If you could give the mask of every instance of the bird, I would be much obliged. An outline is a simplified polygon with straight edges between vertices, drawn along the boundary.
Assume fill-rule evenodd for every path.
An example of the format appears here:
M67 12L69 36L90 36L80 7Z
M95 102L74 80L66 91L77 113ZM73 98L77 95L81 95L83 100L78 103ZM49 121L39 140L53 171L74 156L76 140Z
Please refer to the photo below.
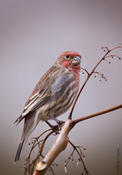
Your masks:
M20 116L15 122L18 125L23 119L24 121L24 125L20 143L19 144L15 157L14 162L18 161L20 159L20 155L23 147L23 145L27 140L30 135L36 127L40 120L41 121L45 121L45 122L49 120L54 119L64 113L70 108L73 103L74 99L75 99L79 89L80 79L80 74L81 56L79 53L72 51L65 51L58 57L53 65L49 69L41 78L35 87L28 99L26 103L23 111Z

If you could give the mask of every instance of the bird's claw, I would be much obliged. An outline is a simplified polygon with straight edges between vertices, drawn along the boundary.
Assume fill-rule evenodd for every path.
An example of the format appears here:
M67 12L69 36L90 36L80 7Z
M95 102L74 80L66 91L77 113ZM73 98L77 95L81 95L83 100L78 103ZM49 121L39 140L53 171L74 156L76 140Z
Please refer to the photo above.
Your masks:
M64 124L64 121L55 120L57 124L58 125L54 125L50 124L47 120L46 122L51 128L55 133L54 135L60 134L59 133L62 128L62 124Z

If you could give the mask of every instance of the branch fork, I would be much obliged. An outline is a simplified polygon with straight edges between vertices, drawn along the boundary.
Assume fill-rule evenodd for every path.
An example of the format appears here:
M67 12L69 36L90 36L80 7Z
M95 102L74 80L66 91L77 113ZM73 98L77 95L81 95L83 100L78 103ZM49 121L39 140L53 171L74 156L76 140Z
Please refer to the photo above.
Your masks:
M68 140L68 135L70 131L72 128L72 123L70 119L67 119L67 120L62 128L58 137L51 148L42 161L39 161L36 166L36 169L33 175L41 175L45 173L55 159L67 146L69 139Z

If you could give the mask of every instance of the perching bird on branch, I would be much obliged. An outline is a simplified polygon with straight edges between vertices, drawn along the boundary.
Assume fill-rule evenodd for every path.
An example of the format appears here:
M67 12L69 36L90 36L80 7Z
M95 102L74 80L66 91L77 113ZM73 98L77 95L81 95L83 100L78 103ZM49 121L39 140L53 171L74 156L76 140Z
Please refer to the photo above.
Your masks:
M77 94L79 88L80 76L79 71L80 73L80 67L81 57L78 53L70 51L66 52L62 53L51 68L44 74L37 84L35 88L26 103L23 111L21 115L15 122L16 124L20 123L24 118L24 125L23 132L22 134L20 143L15 157L15 163L18 159L19 160L22 148L24 143L32 132L36 127L40 120L45 121L52 119L54 119L68 110L72 104Z

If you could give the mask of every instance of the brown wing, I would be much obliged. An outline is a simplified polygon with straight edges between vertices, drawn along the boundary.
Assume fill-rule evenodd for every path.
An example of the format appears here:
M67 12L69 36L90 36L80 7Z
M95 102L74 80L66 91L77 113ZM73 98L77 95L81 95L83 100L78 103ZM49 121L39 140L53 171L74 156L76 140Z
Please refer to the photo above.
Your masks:
M53 80L52 80L54 76L53 75L55 71L56 75L59 71L59 67L54 65L54 66L51 67L43 76L39 81L34 89L32 93L28 99L26 103L23 111L21 115L21 116L14 122L18 124L20 121L26 117L26 115L35 110L38 108L38 104L40 106L47 102L49 100L51 91L50 89L50 85Z
M53 75L52 74L54 73L54 69L57 73L58 68L57 70L57 66L52 66L43 76L39 81L34 89L32 93L28 99L25 105L22 115L23 117L27 115L30 111L32 111L36 109L38 105L39 104L50 97L50 93L51 93L50 89L50 85L52 80Z

